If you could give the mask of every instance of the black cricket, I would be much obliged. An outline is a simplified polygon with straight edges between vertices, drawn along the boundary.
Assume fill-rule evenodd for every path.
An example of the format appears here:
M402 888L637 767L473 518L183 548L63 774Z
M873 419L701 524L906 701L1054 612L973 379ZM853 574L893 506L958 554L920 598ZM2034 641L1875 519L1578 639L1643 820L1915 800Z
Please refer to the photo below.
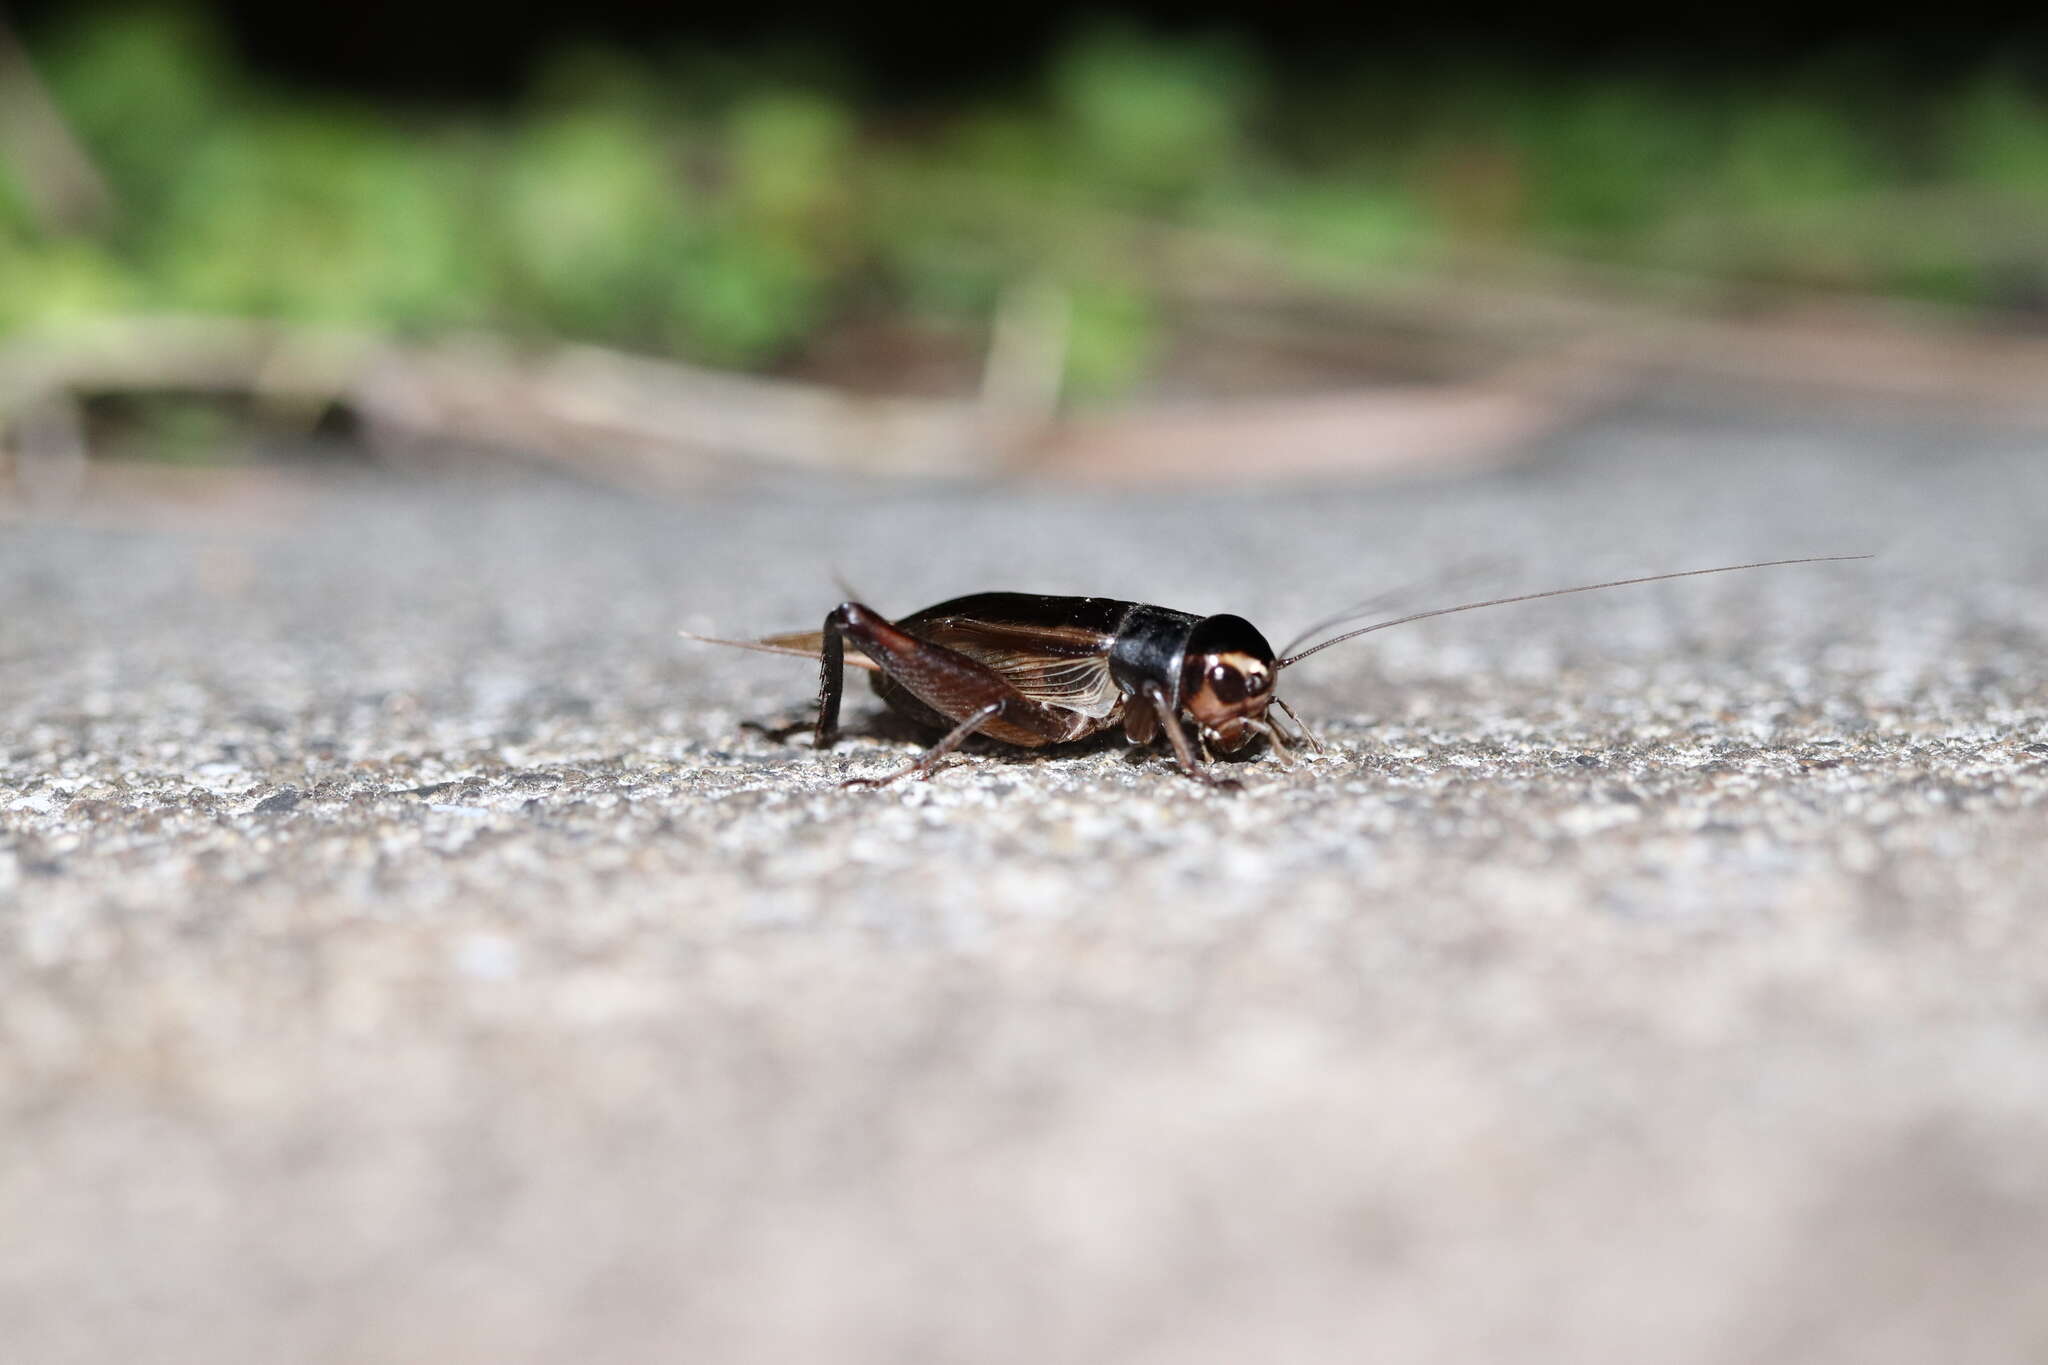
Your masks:
M1333 645L1370 633L1437 616L1602 589L1742 570L1869 558L1865 555L1831 555L1758 562L1659 574L1465 603L1362 625L1297 650L1307 638L1359 618L1358 608L1323 621L1277 653L1249 620L1230 614L1203 616L1119 599L994 592L954 598L892 621L856 600L833 607L820 630L740 641L685 634L705 642L816 659L821 667L815 748L829 749L836 741L846 665L868 669L874 691L891 709L943 735L915 762L882 778L849 780L845 786L879 786L913 774L923 776L973 734L1029 749L1081 740L1120 724L1128 741L1144 746L1164 735L1182 772L1212 786L1237 787L1236 780L1216 775L1197 758L1236 752L1262 737L1284 763L1297 743L1323 748L1274 689L1281 671Z

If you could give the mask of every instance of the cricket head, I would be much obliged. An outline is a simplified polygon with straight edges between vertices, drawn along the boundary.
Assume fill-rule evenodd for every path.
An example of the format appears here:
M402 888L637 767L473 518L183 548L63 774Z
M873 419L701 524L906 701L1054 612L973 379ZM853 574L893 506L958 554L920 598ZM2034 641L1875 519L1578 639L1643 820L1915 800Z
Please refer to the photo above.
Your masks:
M1272 647L1251 623L1233 614L1205 617L1192 631L1184 654L1180 687L1181 703L1212 747L1228 752L1243 748L1255 735L1269 733L1263 718L1273 698L1278 669Z

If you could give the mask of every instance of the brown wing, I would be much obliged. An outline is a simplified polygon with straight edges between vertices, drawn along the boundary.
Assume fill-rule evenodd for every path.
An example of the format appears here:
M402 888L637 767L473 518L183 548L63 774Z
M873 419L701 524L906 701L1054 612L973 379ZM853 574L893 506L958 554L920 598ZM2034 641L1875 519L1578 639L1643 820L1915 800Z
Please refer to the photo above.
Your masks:
M961 649L1004 677L1020 693L1033 700L1103 720L1116 714L1124 698L1111 678L1107 657L1088 659L1065 659L1019 654L997 655Z
M900 619L898 627L922 639L962 653L1002 675L1020 693L1033 700L1101 720L1117 715L1124 699L1111 677L1108 657L1114 621L1129 604L1102 599L1049 598L1020 594L982 594L953 600ZM823 645L822 631L778 634L750 641L690 637L752 650L816 659ZM845 653L846 664L874 671L879 666L856 649Z
M932 642L959 652L996 671L1020 693L1034 701L1072 711L1099 720L1115 716L1124 700L1110 673L1107 635L1078 628L1013 624L955 616L905 622L903 627Z

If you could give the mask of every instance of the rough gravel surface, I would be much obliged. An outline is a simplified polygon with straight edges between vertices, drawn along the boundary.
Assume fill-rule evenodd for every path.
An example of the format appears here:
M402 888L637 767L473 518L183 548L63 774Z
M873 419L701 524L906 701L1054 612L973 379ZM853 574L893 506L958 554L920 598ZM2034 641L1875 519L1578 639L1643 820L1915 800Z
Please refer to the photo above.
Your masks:
M2048 1353L2048 440L1869 423L1636 411L1571 436L1519 471L1460 484L1228 494L782 487L669 504L543 481L326 484L246 530L0 530L0 1332L7 1361L1758 1361L2012 1361ZM802 663L712 650L674 632L798 629L822 617L839 571L884 611L987 587L1120 595L1251 616L1278 636L1349 599L1415 582L1414 602L1732 560L1869 549L1879 559L1634 588L1408 626L1318 657L1284 689L1333 752L1296 768L1246 763L1243 794L1211 793L1113 744L1048 758L972 751L926 783L843 791L915 752L862 694L849 743L828 756L741 727L801 717L814 684Z

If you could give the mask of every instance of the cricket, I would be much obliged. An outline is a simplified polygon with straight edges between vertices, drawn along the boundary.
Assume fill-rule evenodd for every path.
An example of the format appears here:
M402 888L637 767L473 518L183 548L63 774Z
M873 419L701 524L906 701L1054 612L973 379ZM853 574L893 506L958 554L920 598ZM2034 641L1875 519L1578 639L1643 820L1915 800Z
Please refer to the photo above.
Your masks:
M1773 560L1670 572L1460 603L1343 629L1370 609L1356 609L1325 619L1276 652L1252 622L1231 613L1205 616L1123 599L989 592L953 598L894 620L852 599L833 607L820 629L738 641L680 632L700 642L813 659L820 669L814 748L829 750L837 740L846 666L868 670L873 690L889 708L939 737L915 762L882 777L849 779L844 787L877 787L911 776L926 777L953 751L975 734L1030 751L1080 741L1120 726L1127 742L1144 747L1164 738L1182 774L1220 789L1242 784L1213 770L1216 753L1235 754L1262 739L1281 764L1293 763L1297 746L1324 747L1277 692L1281 672L1330 647L1382 630L1440 616L1575 594L1719 573L1871 558L1866 553Z

